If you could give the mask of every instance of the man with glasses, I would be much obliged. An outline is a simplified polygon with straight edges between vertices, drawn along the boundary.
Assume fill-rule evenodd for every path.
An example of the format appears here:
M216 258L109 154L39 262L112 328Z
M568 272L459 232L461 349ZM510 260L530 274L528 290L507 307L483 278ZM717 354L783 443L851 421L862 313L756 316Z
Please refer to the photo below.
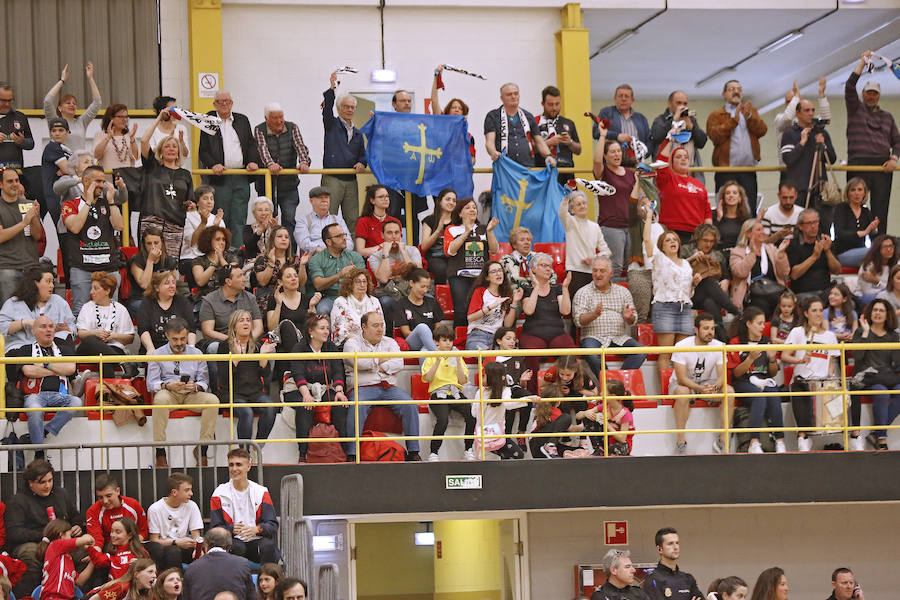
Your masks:
M344 359L345 371L348 375L347 389L354 389L359 403L358 409L351 405L348 418L348 437L355 437L361 427L357 427L357 409L359 425L363 425L372 407L371 402L380 401L411 401L410 394L397 385L397 374L403 367L403 361L400 357L390 358L355 359L351 357ZM377 312L367 312L361 318L362 335L352 337L345 343L344 352L400 353L399 345L392 337L385 336L385 324L382 315ZM419 436L419 421L418 406L414 403L384 405L402 420L403 436ZM406 461L420 461L418 439L411 439L406 442ZM345 445L348 463L355 461L356 444L348 441ZM354 371L358 378L354 382Z
M312 211L303 216L295 215L295 225L293 233L298 249L305 253L317 253L325 250L325 244L321 236L322 231L325 226L331 224L339 224L349 239L350 232L343 218L329 212L330 204L330 191L323 186L316 186L309 191L309 198Z
M215 211L221 208L224 212L224 219L232 233L232 243L236 248L243 245L243 230L246 223L250 191L250 180L248 176L240 175L222 176L224 169L244 169L254 171L258 169L258 151L252 128L247 117L243 114L232 112L233 101L229 91L220 91L215 94L214 102L215 110L208 113L219 117L223 121L219 130L215 135L200 135L199 154L200 167L214 170L214 176L204 176L204 181L215 188Z
M325 250L312 257L307 265L308 279L312 284L314 290L322 293L322 299L316 304L316 311L320 314L330 314L333 304L338 296L341 279L355 268L365 269L365 263L362 257L356 252L347 248L348 237L339 224L330 224L323 228L321 237L325 244Z
M30 150L34 148L35 144L26 116L22 113L13 109L14 97L14 91L10 83L0 81L0 166L9 166L19 169L23 168L23 150Z
M149 361L147 369L147 390L154 394L152 416L154 441L165 441L170 409L170 405L197 404L210 405L201 410L200 441L214 439L217 408L219 401L217 397L209 392L209 377L206 361ZM164 330L168 343L155 350L152 355L202 355L201 351L187 343L188 333L188 326L185 320L179 317L175 317L166 322ZM196 446L193 452L198 466L207 466L206 446ZM169 468L165 448L158 447L155 462L157 468Z
M725 106L712 112L707 119L707 133L714 145L712 162L714 166L756 167L760 159L760 148L759 139L767 133L767 127L750 101L743 102L742 87L739 81L731 80L725 83L722 95L726 102ZM751 215L757 215L757 178L755 172L732 173L715 173L715 185L716 191L729 180L736 180L746 190Z
M830 274L841 274L841 265L832 251L832 241L829 236L819 233L820 222L819 213L814 209L807 208L800 213L798 220L799 237L793 240L786 250L790 266L790 288L797 295L811 295L823 297L830 284Z
M648 596L640 588L635 585L635 568L630 557L630 551L612 549L607 552L602 561L607 581L591 595L591 600L649 600Z

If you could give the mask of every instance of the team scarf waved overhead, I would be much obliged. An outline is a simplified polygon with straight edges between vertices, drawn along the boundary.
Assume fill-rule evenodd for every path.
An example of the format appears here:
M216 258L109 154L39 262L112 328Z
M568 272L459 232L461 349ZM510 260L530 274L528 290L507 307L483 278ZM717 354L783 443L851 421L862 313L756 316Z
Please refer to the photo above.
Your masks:
M204 132L210 135L216 135L220 128L222 121L218 116L196 113L174 106L166 108L176 120L182 120L200 129Z
M535 243L556 243L565 242L565 231L558 214L561 201L569 191L558 182L558 171L556 167L546 167L542 170L532 171L509 158L505 154L501 154L500 158L493 163L493 176L491 189L492 199L492 214L499 222L494 233L499 240L507 240L512 229L521 226L530 229Z
M379 183L393 189L404 190L420 196L438 195L441 190L448 188L454 190L460 198L473 197L473 169L469 145L467 122L463 116L411 114L378 111L360 130L367 138L368 163Z

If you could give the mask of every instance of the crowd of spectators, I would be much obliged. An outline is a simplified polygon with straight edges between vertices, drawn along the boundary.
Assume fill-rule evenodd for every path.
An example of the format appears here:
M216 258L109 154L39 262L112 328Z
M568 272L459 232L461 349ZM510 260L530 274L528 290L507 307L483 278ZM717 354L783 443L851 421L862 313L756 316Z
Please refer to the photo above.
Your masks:
M636 325L650 323L660 346L716 346L723 343L881 341L895 334L900 291L895 240L886 233L887 199L900 145L894 118L879 107L880 88L870 80L859 95L856 86L870 53L864 53L845 86L850 164L882 166L884 172L849 173L841 202L834 206L819 166L837 159L824 123L831 113L820 82L818 107L792 89L774 125L785 170L775 206L757 207L755 172L716 174L714 191L692 169L709 139L715 166L756 166L768 128L735 80L723 85L724 106L710 114L703 130L683 91L673 91L662 114L651 120L633 110L634 90L626 83L594 120L594 175L612 187L613 194L599 197L597 222L588 217L589 196L576 189L561 202L557 216L566 232L563 262L534 248L532 232L520 226L498 241L495 218L479 219L478 203L447 188L435 197L434 212L405 232L393 191L378 183L366 188L360 212L356 175L325 175L309 193L310 211L299 209L298 176L281 174L284 168L307 172L312 161L298 124L286 120L279 104L266 104L263 121L253 128L226 91L216 93L212 114L222 121L215 135L200 133L199 162L214 172L197 189L183 163L188 154L184 127L173 122L169 95L154 100L157 117L139 139L123 104L109 104L90 152L85 127L102 104L90 63L85 70L94 98L87 112L76 118L76 98L61 94L68 67L44 99L50 137L42 160L43 194L29 202L19 176L23 151L34 145L27 119L12 108L13 87L0 82L0 142L0 176L0 328L11 356L73 356L73 362L8 365L10 381L19 384L26 406L80 406L87 370L74 377L76 356L162 355L309 351L313 352L484 349L638 348ZM153 439L164 442L170 406L202 403L197 464L204 465L220 400L252 404L280 395L288 402L382 400L401 419L404 435L419 435L418 414L406 388L398 382L402 359L347 361L235 361L233 370L213 361L150 362L141 368L153 401ZM481 386L495 403L491 424L477 407L462 410L467 430L516 432L545 428L565 434L538 447L542 457L599 449L579 432L630 426L628 401L605 416L592 404L542 402L540 397L596 396L597 389L561 376L571 370L596 379L603 366L594 354L539 375L542 356L502 362L504 374L469 382L459 361L423 361L422 374L432 400L453 398L455 410ZM713 406L732 393L725 370L740 393L817 390L837 373L833 351L737 352L725 365L720 351L660 353L659 378L672 394L704 394ZM494 161L502 152L525 166L569 165L582 148L574 122L560 115L560 90L544 88L538 118L522 108L516 83L500 87L501 104L485 118L485 148ZM324 166L362 171L367 165L362 136L352 123L357 104L351 96L336 96L333 75L323 103ZM859 389L882 391L900 388L891 351L857 351ZM47 213L59 230L69 303L54 293L54 266L39 258L45 234L40 218ZM251 437L254 413L259 416L256 437L266 439L278 409L248 406L236 409L238 437ZM127 260L121 250L122 204L128 197L140 208L139 243ZM778 397L762 396L742 399L751 409L751 426L781 426ZM231 168L266 169L275 176L272 198L250 198L251 177L222 174ZM371 406L352 411L335 404L330 418L339 436L355 435ZM43 426L40 413L29 413L29 434L33 444L59 432L72 413L64 411ZM887 426L900 411L900 398L873 393L875 426ZM814 425L810 398L790 398L797 425ZM295 407L296 435L305 438L313 424L311 405ZM101 375L138 376L137 364L111 359ZM693 402L683 397L674 403L675 424L684 429ZM857 289L831 280L848 266L859 269ZM514 459L527 451L524 440L490 450ZM410 94L399 89L392 104L399 113L411 110ZM640 369L646 353L625 354L623 369ZM446 105L445 114L468 114L468 106L456 97ZM437 431L445 431L449 411L433 404ZM406 442L406 459L419 460L418 441ZM866 437L858 428L850 437L854 449L863 449ZM874 447L887 447L884 430L869 436ZM639 164L646 149L665 166ZM851 425L860 426L858 395L854 396ZM140 155L140 184L128 172ZM723 415L730 423L735 401L729 397ZM798 448L812 449L807 434L799 433ZM439 327L452 310L455 331ZM687 439L679 433L675 451L686 452ZM446 286L450 301L439 302L438 286ZM775 434L776 450L785 451L783 435ZM712 450L724 452L724 436L718 437ZM621 434L620 442L630 449L633 436ZM763 451L755 434L749 451ZM169 464L160 447L156 465Z

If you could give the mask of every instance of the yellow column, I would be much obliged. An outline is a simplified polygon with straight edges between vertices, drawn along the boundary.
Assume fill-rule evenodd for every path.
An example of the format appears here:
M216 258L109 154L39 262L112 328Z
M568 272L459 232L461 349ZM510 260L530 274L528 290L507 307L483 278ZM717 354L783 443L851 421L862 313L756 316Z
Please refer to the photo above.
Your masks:
M199 73L218 73L219 88L223 90L223 51L222 28L222 0L185 0L190 4L188 13L191 105L190 111L205 113L213 109L213 98L200 97ZM193 168L198 168L199 134L192 136L192 158ZM199 178L195 177L195 185L199 185Z
M503 596L503 574L500 543L500 522L496 520L449 520L435 522L434 600L500 600ZM440 544L440 556L438 556L438 544Z
M561 114L575 122L582 145L582 154L574 156L575 167L579 170L578 177L591 178L593 145L591 120L583 114L591 109L591 87L589 53L589 31L584 27L583 14L579 3L567 3L561 9L561 29L555 33L555 40L557 67L557 84L561 92L562 100ZM593 202L590 210L594 211Z

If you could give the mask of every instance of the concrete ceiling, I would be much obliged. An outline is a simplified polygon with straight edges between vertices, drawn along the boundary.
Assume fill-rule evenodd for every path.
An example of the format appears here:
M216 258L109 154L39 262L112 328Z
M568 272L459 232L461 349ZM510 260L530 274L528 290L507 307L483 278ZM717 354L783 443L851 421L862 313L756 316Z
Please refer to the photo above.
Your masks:
M590 32L591 64L592 97L601 104L611 101L616 84L629 82L640 97L665 98L673 89L684 89L692 99L719 99L725 80L740 79L746 96L760 107L780 100L796 78L808 94L821 74L828 78L830 94L840 87L864 50L872 49L892 60L900 55L900 1L875 8L860 7L844 8L689 9L584 9L585 26ZM900 97L900 83L887 69L871 75L881 81L883 95ZM804 36L772 52L759 50L793 30L802 30ZM609 52L596 53L600 48L627 30L636 28L638 33ZM735 69L708 78L719 71L736 65Z

